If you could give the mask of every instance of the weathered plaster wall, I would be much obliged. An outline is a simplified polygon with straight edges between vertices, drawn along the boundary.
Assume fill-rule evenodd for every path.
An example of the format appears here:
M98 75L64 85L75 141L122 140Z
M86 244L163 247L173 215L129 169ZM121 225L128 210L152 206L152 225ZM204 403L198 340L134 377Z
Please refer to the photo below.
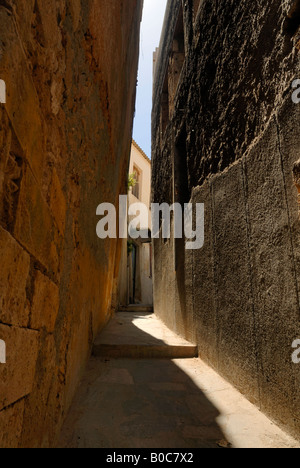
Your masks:
M7 83L7 103L0 108L0 337L7 345L7 365L0 365L0 447L46 447L53 444L86 362L95 336L107 320L111 312L112 290L118 274L119 247L115 240L100 241L96 236L96 208L100 202L116 202L120 193L126 192L136 85L140 20L142 0L57 0L8 0L0 3L0 78Z
M295 183L300 146L299 131L300 107L292 103L291 82L300 75L299 58L296 43L288 31L286 20L292 1L201 1L198 13L193 11L193 2L183 2L186 56L175 97L169 92L169 100L173 100L174 112L169 108L168 123L162 128L162 115L169 55L181 0L168 3L169 12L163 33L156 71L153 114L153 200L160 203L176 201L178 187L189 200L205 204L205 247L201 250L185 252L183 242L154 240L154 304L156 313L177 332L198 343L201 356L271 417L296 435L300 436L300 368L291 362L292 343L300 334L300 278L299 213ZM186 188L178 170L178 160L186 165Z

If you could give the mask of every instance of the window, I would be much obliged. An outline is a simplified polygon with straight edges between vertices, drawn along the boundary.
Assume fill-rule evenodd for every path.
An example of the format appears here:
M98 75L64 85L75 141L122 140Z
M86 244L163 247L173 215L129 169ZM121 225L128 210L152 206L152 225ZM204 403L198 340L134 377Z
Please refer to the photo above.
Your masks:
M151 280L153 276L153 271L152 256L152 251L153 253L152 247L152 243L149 244L149 249L150 265L150 276Z
M141 187L141 172L135 165L133 169L136 183L135 184L132 192L134 196L138 199L140 199L140 195L141 195L140 191Z

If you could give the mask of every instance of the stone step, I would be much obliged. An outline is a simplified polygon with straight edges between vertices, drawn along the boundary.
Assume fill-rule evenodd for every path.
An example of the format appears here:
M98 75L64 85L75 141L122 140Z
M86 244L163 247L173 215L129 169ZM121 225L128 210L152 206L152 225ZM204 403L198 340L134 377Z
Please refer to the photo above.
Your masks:
M94 344L93 351L93 355L96 357L116 359L189 359L198 357L198 351L197 346L189 345L191 346L161 346L139 345L112 345L97 343Z
M104 358L143 359L182 359L198 357L198 349L197 345L189 343L169 330L155 315L141 312L134 314L129 314L126 312L119 312L111 321L101 334L100 333L95 342L93 348L93 356Z
M153 313L154 309L153 310L153 306L149 305L144 305L134 304L132 305L126 306L122 306L119 308L119 312L130 312L128 313L137 312L144 312Z

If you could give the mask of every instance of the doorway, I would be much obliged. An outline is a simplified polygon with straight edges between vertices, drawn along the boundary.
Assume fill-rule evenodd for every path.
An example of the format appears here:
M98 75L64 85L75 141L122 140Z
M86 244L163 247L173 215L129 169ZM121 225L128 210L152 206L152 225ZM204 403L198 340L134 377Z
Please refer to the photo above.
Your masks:
M131 260L132 264L131 266L132 268L132 297L130 298L130 302L131 304L135 304L136 296L136 289L137 269L137 246L134 244L132 244Z

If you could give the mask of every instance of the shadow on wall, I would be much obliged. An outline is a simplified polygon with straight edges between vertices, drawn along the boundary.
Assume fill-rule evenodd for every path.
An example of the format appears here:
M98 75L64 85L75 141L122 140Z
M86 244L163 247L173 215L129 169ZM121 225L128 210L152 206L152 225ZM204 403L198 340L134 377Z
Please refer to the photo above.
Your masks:
M226 438L216 421L220 413L188 376L171 360L159 360L102 359L93 357L89 364L62 431L59 447L64 448L211 448L218 448L218 443ZM132 334L138 342L148 343L160 346L165 343L138 329L133 322L136 317L133 313L129 331L124 339ZM118 326L122 327L121 321Z

